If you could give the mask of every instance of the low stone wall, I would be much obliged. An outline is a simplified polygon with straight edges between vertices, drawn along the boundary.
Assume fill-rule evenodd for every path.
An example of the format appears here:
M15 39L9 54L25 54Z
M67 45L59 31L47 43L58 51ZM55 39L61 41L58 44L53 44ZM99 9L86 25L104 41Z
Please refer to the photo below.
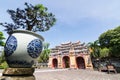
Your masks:
M38 63L32 66L35 68L39 68L37 69L42 68L47 68L48 67L48 63Z

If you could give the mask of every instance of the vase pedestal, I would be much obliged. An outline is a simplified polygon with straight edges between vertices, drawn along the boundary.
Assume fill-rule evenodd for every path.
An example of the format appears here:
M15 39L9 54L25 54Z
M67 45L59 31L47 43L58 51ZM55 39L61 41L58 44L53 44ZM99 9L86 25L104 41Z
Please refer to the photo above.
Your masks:
M35 69L33 68L6 68L3 72L1 77L0 80L35 80L35 78L33 74Z

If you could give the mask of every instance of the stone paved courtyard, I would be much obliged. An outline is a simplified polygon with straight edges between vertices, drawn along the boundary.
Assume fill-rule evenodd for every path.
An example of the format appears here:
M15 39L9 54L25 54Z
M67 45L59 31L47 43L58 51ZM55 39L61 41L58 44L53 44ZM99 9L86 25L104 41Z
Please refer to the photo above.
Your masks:
M34 73L34 75L36 78L36 80L120 80L120 73L114 74L115 73L108 74L105 72L93 71L89 70L85 70L79 69L80 70L75 70L71 69L73 70L67 69L36 69ZM2 74L3 70L0 70L0 74L2 77Z
M34 75L36 78L36 80L120 80L120 73L116 74L112 73L110 74L104 73L106 72L101 72L88 70L84 70L80 69L81 70L76 70L62 69L54 69L50 70L36 70L34 74Z

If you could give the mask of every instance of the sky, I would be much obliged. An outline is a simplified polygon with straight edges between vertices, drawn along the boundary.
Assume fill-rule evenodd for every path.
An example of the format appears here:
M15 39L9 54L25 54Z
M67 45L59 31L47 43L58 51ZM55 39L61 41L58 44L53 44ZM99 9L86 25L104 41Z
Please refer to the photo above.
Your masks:
M46 42L50 43L50 48L54 47L61 44L61 43L81 41L81 43L85 42L87 44L88 42L92 42L98 39L99 36L104 32L110 29L112 29L120 25L120 0L1 0L0 3L0 22L12 22L9 15L9 14L5 11L9 9L13 9L13 10L19 7L19 8L24 9L24 3L27 2L33 4L33 5L42 4L46 7L48 8L48 12L52 12L55 16L57 20L57 21L53 27L48 31L44 32L39 32L39 34L43 36L45 40L44 42ZM8 35L2 30L4 30L2 26L0 26L0 31L2 31L7 39Z

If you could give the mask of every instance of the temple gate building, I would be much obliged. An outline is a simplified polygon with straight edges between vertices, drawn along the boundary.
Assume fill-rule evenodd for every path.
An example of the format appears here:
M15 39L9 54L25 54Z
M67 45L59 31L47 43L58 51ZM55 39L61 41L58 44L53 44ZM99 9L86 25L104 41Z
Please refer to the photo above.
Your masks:
M48 66L51 68L67 68L82 69L93 69L93 67L90 56L90 53L86 45L84 44L86 43L82 43L81 45L80 41L74 43L70 42L64 43L59 46L55 46L57 47L51 49L51 53L50 53Z

